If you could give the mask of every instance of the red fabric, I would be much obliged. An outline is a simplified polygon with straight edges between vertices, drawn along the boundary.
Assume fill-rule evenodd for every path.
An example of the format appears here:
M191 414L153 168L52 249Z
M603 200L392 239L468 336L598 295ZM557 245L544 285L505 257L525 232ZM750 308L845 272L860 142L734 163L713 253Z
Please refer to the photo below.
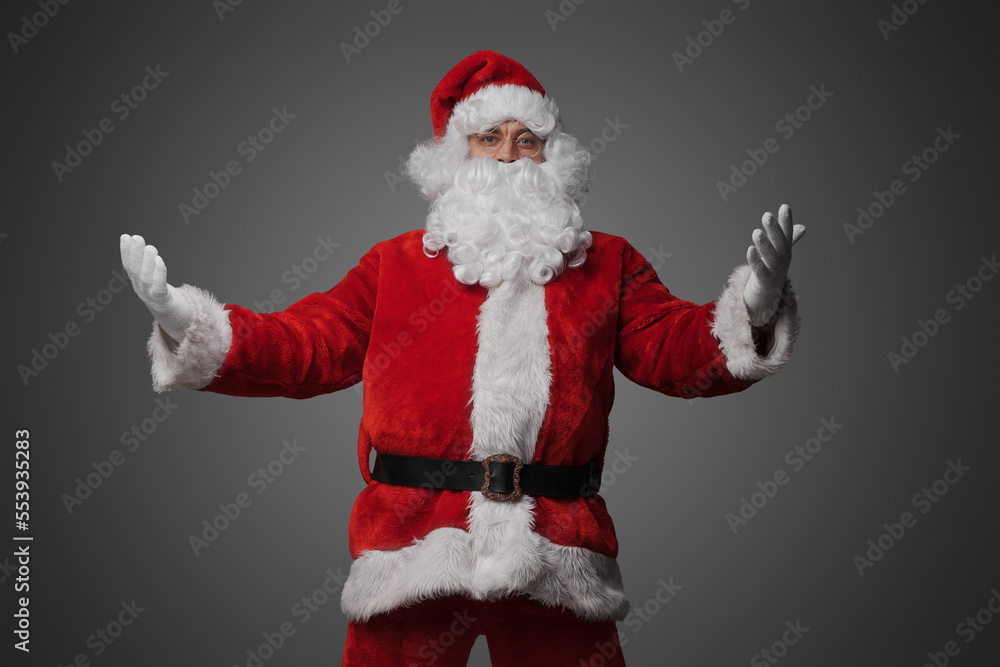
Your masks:
M466 459L471 437L471 385L477 347L476 320L486 296L486 288L458 284L445 255L429 258L422 253L422 231L416 230L376 245L339 284L326 293L309 295L280 313L262 315L229 305L234 338L219 376L205 389L233 395L306 397L341 389L364 377L364 406L358 442L359 463L369 483L356 500L350 523L350 549L355 559L364 550L395 550L441 527L467 528L469 493L383 485L368 479L368 448L384 453L437 458ZM545 287L552 375L549 405L537 441L534 464L579 466L603 458L608 441L608 418L614 398L613 367L640 384L674 396L710 396L742 390L752 383L732 378L710 329L714 308L679 300L668 292L646 260L621 238L593 231L593 243L583 266L567 270ZM556 544L581 547L612 557L617 556L618 542L602 497L583 499L536 498L535 531Z
M450 70L434 89L431 98L431 111L435 138L444 137L448 121L456 104L486 86L508 84L523 86L544 95L545 91L532 74L518 62L493 51L483 50L472 54L461 61Z
M439 667L461 667L466 665L477 636L486 635L492 667L579 667L583 665L625 667L615 623L584 621L570 612L546 607L523 596L517 596L494 602L471 600L460 595L429 600L374 617L367 623L349 623L342 667L398 667L410 665L435 665Z

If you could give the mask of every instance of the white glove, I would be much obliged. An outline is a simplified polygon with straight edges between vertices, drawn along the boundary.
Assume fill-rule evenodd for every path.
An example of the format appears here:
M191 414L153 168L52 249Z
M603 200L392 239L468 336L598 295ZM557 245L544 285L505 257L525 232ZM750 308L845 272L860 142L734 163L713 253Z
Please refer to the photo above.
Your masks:
M748 248L747 261L752 271L751 276L745 287L744 300L747 306L752 327L761 327L767 324L777 312L792 254L792 245L804 234L805 228L801 225L793 225L791 208L787 205L781 205L777 220L771 212L765 213L762 219L763 229L756 229L752 236L754 245Z
M166 267L156 248L151 245L147 245L142 237L123 234L120 238L120 249L123 266L130 279L134 290L167 335L178 343L184 339L185 332L192 320L192 309L186 298L174 287L168 284Z

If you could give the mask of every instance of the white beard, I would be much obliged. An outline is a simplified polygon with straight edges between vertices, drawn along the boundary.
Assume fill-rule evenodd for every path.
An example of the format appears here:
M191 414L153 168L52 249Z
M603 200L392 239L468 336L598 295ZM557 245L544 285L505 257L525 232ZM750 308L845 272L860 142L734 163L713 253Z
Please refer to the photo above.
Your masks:
M486 287L494 287L505 281L525 279L539 285L545 285L559 275L567 265L573 267L581 265L591 244L591 235L583 227L578 205L555 161L537 163L527 158L505 163L490 158L472 158L463 160L456 168L450 185L434 199L427 218L424 251L432 257L445 247L457 280L467 285L480 284Z

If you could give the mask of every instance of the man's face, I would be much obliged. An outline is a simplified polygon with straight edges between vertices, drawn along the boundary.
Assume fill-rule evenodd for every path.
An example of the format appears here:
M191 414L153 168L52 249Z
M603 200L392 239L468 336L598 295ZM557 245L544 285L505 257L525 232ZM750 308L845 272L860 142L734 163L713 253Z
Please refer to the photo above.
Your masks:
M539 164L544 161L544 146L541 140L519 121L511 120L500 124L494 132L469 136L469 156L492 158L502 162L511 163L525 156ZM537 153L531 154L536 149Z

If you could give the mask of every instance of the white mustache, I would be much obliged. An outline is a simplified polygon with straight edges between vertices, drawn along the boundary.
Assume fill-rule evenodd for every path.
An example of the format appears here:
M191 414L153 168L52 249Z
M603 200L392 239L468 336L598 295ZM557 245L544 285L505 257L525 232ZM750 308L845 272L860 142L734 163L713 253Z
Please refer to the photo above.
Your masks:
M523 158L510 163L506 163L490 158L470 158L460 166L455 179L455 188L464 195L472 195L495 191L502 186L512 193L528 197L536 194L551 198L556 196L559 191L558 180L543 163L539 164L529 159Z

